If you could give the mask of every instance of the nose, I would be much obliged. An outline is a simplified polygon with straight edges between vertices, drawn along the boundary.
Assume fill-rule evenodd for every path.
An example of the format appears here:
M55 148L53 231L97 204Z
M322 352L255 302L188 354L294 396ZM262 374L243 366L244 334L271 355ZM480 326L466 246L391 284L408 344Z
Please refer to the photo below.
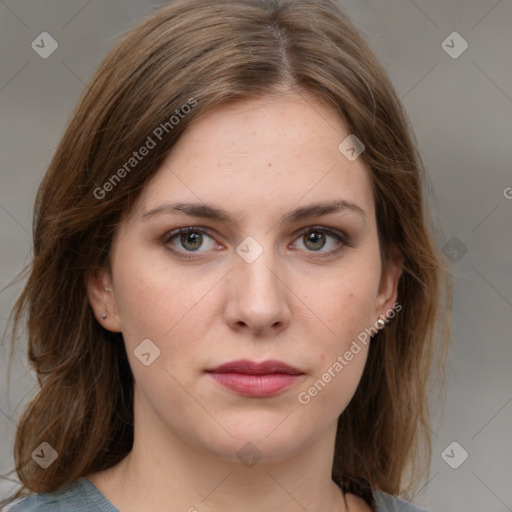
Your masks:
M249 263L236 255L227 283L227 298L225 310L226 320L228 324L233 330L250 334L256 334L261 337L273 337L290 326L291 317L290 301L290 291L284 282L284 278L270 251L264 251L255 261Z

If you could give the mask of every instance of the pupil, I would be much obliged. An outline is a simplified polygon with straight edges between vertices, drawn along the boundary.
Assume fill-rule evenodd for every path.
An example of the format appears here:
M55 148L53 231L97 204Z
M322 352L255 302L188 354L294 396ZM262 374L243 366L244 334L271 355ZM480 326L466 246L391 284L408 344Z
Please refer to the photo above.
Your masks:
M202 242L202 235L199 233L185 233L187 234L182 234L181 239L183 246L190 250L196 250L201 246ZM192 246L189 245L191 244Z
M325 235L322 233L310 233L307 237L307 241L306 245L308 246L308 243L311 242L314 244L318 244L320 241L320 246L313 247L309 247L315 250L321 249L323 246L325 242Z

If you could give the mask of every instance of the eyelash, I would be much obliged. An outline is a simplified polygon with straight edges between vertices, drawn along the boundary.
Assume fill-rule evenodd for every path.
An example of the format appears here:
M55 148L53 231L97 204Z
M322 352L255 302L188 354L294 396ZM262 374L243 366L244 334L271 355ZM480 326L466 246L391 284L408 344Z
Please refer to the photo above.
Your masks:
M302 229L295 240L297 240L307 234L314 233L321 233L336 238L341 245L330 251L324 252L318 252L320 258L327 258L337 253L345 247L351 247L351 245L348 237L345 233L336 231L327 227L311 226ZM173 239L182 234L197 233L208 236L213 239L213 238L205 228L191 226L174 230L166 234L162 240L162 244L165 245L169 244ZM190 252L184 252L176 249L171 246L168 246L168 250L182 259L188 260L197 259L197 256ZM306 251L309 252L314 253L317 251Z

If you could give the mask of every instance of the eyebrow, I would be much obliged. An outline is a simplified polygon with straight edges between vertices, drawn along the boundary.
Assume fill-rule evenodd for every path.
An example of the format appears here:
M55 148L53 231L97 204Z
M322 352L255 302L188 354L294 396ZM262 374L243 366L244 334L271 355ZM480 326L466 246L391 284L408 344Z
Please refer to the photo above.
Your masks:
M186 215L194 217L221 221L233 224L235 221L226 210L209 205L198 203L169 202L161 205L146 212L142 216L143 219L150 218L158 215L165 214L182 213ZM339 199L328 202L322 203L317 203L295 209L283 216L279 223L287 222L294 223L312 217L325 215L348 211L354 212L361 216L366 220L366 213L361 207L352 202L342 199Z

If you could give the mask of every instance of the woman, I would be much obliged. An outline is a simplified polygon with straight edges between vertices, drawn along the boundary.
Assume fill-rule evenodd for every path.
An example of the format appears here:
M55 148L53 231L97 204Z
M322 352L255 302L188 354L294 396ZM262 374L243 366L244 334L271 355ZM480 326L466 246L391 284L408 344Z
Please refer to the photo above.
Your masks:
M230 511L307 510L366 511L421 510L403 499L429 468L430 452L427 385L436 353L443 355L447 337L445 312L439 306L444 286L441 261L429 230L429 215L423 196L424 172L411 130L389 78L335 1L178 0L143 21L109 52L76 109L38 193L35 212L34 257L28 282L14 309L13 331L18 333L23 313L28 315L29 358L43 386L19 421L15 444L16 470L23 486L6 510Z

